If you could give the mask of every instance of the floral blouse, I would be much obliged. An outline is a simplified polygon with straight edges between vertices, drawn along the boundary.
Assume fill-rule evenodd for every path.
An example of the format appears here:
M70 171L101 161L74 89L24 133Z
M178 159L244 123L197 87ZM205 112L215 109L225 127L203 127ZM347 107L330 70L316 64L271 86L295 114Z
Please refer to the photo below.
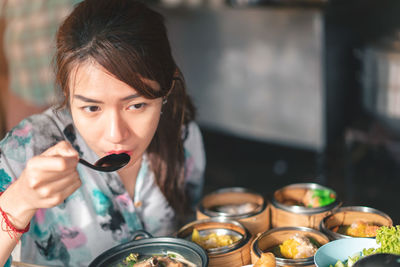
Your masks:
M97 256L109 248L131 240L131 236L135 230L144 229L154 236L165 236L172 235L179 226L175 213L156 184L154 174L149 167L149 162L145 154L136 180L134 199L130 198L119 177L117 172L105 173L99 172L78 164L77 169L83 185L69 197L62 204L52 208L38 210L32 220L30 230L22 236L20 250L21 261L25 262L51 266L87 266ZM28 159L39 154L62 140L67 140L71 143L81 156L91 162L95 162L98 158L74 128L70 114L67 110L59 111L50 109L43 113L32 116L24 120L8 134L0 143L0 191L4 191L10 184L18 178L23 170ZM186 187L193 200L193 209L201 196L203 184L203 175L205 167L205 154L201 134L197 125L193 122L188 125L186 138L184 143L185 151L185 161Z

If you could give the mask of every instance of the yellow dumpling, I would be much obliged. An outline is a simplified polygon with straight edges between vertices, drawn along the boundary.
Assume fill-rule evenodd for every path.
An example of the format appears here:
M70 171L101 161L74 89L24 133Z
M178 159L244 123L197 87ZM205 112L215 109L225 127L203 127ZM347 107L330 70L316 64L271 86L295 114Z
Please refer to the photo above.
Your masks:
M293 235L291 238L286 240L280 245L279 246L282 256L289 259L297 259L311 257L315 254L318 248L317 248L315 244L311 243L309 238L306 237L298 234Z
M298 249L297 248L300 244L300 243L293 239L287 239L289 240L285 240L280 246L279 245L282 256L289 259L294 259L298 253Z
M239 238L234 236L228 235L218 235L215 233L213 233L203 236L200 235L197 229L194 229L192 233L192 241L198 244L204 248L207 249L216 248L230 245L239 240Z
M345 233L346 234L355 237L375 237L379 228L379 226L361 221L362 220L360 220L353 222L347 229Z

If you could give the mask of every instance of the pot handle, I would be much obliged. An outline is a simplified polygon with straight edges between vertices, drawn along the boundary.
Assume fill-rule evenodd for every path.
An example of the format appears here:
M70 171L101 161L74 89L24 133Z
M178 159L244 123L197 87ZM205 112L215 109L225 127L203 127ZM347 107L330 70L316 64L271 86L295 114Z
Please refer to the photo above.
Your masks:
M133 233L132 237L132 241L134 241L138 239L147 238L152 238L153 236L151 234L144 230L137 230Z

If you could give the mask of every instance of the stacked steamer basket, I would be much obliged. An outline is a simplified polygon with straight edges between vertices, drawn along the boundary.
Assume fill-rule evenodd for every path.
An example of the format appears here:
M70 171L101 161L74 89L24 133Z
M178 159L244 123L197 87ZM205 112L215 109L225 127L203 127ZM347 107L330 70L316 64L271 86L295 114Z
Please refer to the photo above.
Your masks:
M342 207L338 209L331 214L327 216L321 221L320 226L320 230L328 236L331 240L335 240L344 238L359 237L370 237L374 238L376 234L372 233L373 229L382 226L392 226L393 223L391 218L383 212L373 208L360 206L350 206L348 207ZM339 230L341 229L346 229L343 227L348 227L353 226L355 230L352 232L353 236L346 234L347 233ZM369 226L370 231L365 228ZM358 231L357 226L360 230L364 231Z
M313 228L318 230L321 220L328 215L332 213L332 211L340 207L341 203L337 198L335 191L315 183L300 183L296 184L292 184L284 187L274 192L271 204L271 227L277 227L296 226ZM306 196L313 191L329 192L329 194L333 195L332 202L326 205L314 207L308 207L301 204Z
M216 217L223 217L231 220L235 220L239 222L247 228L254 237L257 233L261 233L269 229L270 225L270 215L269 206L261 195L245 188L235 187L233 188L226 188L218 190L204 197L200 203L197 210L197 218L198 220Z
M314 266L314 253L310 253L310 256L306 257L292 259L286 258L282 256L280 250L280 246L286 241L292 239L294 235L299 235L309 240L309 242L315 245L314 250L325 244L329 242L329 240L327 236L317 230L305 227L278 227L267 231L258 236L254 240L251 245L251 255L252 263L257 262L263 252L271 252L275 255L276 259L276 266ZM294 251L293 249L290 251Z
M217 217L208 219L198 220L190 223L181 228L178 232L177 237L196 242L194 236L195 231L204 238L200 245L206 250L209 260L208 267L222 267L220 266L238 267L250 264L251 261L250 256L251 234L240 222L221 217ZM216 236L229 236L234 240L232 244L219 247L208 247L212 240ZM208 240L207 237L211 237Z

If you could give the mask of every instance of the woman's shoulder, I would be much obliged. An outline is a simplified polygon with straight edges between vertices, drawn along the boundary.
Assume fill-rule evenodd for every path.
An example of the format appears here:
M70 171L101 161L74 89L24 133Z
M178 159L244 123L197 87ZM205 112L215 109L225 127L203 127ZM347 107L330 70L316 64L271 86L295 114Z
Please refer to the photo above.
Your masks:
M192 158L200 168L204 168L205 160L205 153L204 148L203 139L199 125L195 122L193 121L186 125L184 140L185 157L187 161L187 159Z
M42 113L33 115L23 120L11 130L6 135L0 143L0 147L3 154L14 154L18 150L20 154L24 151L29 154L39 154L51 146L64 139L62 131L64 123L65 114L61 113L59 114L53 109L51 108ZM31 149L31 153L27 151Z
M185 125L184 130L184 140L188 139L189 137L194 136L201 135L201 131L199 126L196 121L190 121L189 123Z
M190 121L185 127L183 133L183 138L185 146L185 147L191 144L195 143L201 145L203 145L203 141L201 131L199 125L194 121Z

